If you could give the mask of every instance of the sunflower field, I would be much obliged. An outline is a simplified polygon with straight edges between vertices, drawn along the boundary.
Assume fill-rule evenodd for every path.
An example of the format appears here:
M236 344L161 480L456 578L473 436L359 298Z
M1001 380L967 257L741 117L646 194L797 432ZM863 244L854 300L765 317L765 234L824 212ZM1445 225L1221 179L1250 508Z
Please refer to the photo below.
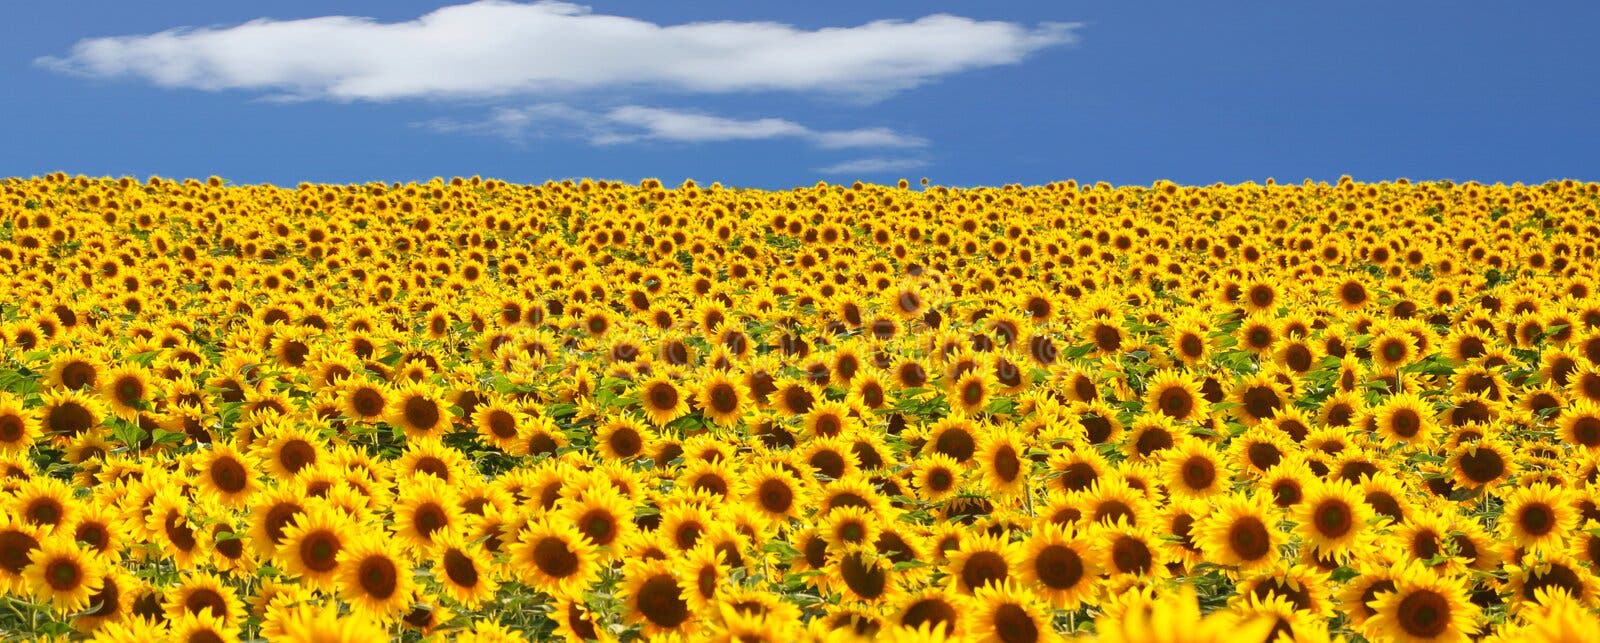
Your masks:
M283 187L189 180L71 177L0 180L0 639L128 641L631 640L1347 641L1593 640L1600 603L1600 184L1325 183L1123 187L1071 183L987 188L824 184L781 191L582 180L521 185L486 179Z

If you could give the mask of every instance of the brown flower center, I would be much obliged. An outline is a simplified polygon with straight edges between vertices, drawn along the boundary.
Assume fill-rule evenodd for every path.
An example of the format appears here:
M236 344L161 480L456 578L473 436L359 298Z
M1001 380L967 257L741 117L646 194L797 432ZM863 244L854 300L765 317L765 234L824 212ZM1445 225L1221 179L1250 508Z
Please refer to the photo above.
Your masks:
M472 559L459 549L453 548L445 552L442 562L447 577L453 583L461 587L474 588L478 586L480 578L476 565Z
M380 555L367 557L358 567L357 574L361 588L367 595L380 600L385 600L391 597L397 589L399 569L389 557Z
M1231 526L1228 533L1229 546L1238 557L1245 561L1256 561L1268 555L1271 550L1270 534L1267 528L1261 520L1253 516L1244 516L1235 521Z
M681 590L671 575L654 575L641 584L635 599L639 613L656 626L665 629L673 629L685 622L690 616L688 605L681 595Z
M577 555L573 553L564 540L553 536L545 536L535 546L533 552L534 561L542 573L550 577L559 579L568 577L576 573L580 566L580 561Z
M1063 545L1054 544L1041 549L1035 558L1034 567L1035 575L1046 586L1055 590L1066 590L1077 586L1084 577L1085 568L1082 558L1075 550Z
M1443 633L1450 625L1451 610L1448 600L1443 596L1431 590L1422 589L1407 595L1400 603L1397 609L1396 619L1402 630L1414 637L1425 639L1432 639Z
M995 609L993 616L993 625L998 638L1005 643L1032 643L1039 640L1040 636L1038 625L1025 609L1015 603L1005 603Z

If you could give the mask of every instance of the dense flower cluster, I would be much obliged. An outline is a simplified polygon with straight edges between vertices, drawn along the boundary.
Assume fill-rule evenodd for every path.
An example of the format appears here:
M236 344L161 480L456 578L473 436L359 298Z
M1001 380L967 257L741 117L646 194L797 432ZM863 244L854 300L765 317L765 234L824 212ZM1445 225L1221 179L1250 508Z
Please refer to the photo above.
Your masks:
M56 176L0 183L0 607L0 635L153 641L461 639L996 640L1012 643L1092 636L1108 641L1551 640L1595 634L1600 620L1600 292L1596 292L1600 184L1411 183L1114 187L1071 183L967 189L853 184L778 191L586 181L520 185L474 178L412 184L233 186L222 182Z

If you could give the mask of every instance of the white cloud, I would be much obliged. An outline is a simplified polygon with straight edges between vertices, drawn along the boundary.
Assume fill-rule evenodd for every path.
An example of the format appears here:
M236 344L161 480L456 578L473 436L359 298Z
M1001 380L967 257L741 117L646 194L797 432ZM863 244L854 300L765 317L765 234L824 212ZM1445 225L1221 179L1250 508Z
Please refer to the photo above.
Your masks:
M698 112L632 105L591 112L562 104L544 103L524 107L495 109L486 118L476 121L440 119L421 124L439 132L489 134L519 141L529 138L581 138L599 146L646 141L661 141L695 143L779 139L799 139L825 149L865 148L905 148L926 146L927 140L880 127L848 130L818 130L781 118L735 119Z
M937 14L910 21L884 20L855 26L807 30L779 23L725 21L664 25L624 16L596 14L584 6L562 2L519 3L485 0L440 8L411 21L386 23L363 17L332 16L295 20L260 19L236 26L174 29L154 34L84 39L63 56L38 58L44 67L94 77L139 79L165 87L211 90L251 90L302 99L363 100L504 96L642 87L692 93L775 91L816 92L878 99L948 74L1016 62L1041 49L1073 41L1075 25L1060 23L1029 25Z
M653 139L690 142L769 139L807 136L812 133L805 127L787 120L776 118L765 118L753 120L739 120L698 113L637 106L625 106L610 110L604 117L615 125L638 129L640 134L619 134L613 142L626 142L639 139Z
M925 160L906 158L865 158L846 161L815 169L817 173L831 175L869 175L911 170L925 167L929 164Z

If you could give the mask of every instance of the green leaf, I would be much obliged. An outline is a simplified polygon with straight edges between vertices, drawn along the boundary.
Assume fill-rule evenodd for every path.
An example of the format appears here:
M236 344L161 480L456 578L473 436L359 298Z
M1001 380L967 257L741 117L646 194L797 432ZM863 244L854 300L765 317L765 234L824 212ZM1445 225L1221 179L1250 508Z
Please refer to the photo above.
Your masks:
M114 423L112 433L115 438L124 445L130 448L134 448L148 436L146 432L130 422L119 421Z
M159 445L164 444L180 445L184 443L188 437L186 433L168 431L159 428L154 431L154 443Z

